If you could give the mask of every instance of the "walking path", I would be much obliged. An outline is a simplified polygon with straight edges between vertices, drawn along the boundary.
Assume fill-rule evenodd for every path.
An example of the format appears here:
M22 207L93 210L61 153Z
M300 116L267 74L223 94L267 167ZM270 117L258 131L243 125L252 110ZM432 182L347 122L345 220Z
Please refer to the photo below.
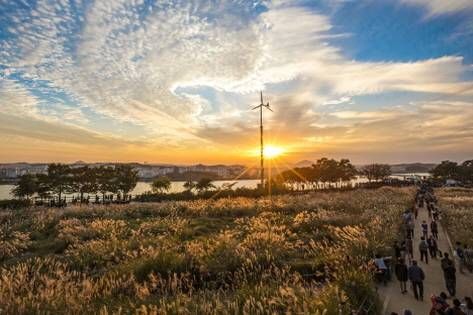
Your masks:
M383 314L390 315L392 311L402 315L404 309L410 309L414 315L428 315L432 305L429 297L433 294L437 295L443 291L448 294L445 284L442 270L440 264L440 258L434 259L429 259L429 264L420 261L420 255L418 247L422 233L420 226L423 220L430 223L427 210L424 208L418 210L420 212L416 221L414 243L414 260L418 260L418 265L423 269L425 274L424 289L424 301L417 301L414 297L413 292L408 281L408 294L401 294L399 284L394 274L392 279L385 288L381 283L378 291L384 303ZM473 297L473 275L467 269L464 274L459 273L458 265L456 265L457 271L457 297L461 300L466 296ZM441 225L438 224L439 237L438 244L439 250L443 252L449 252L451 259L453 256L452 250L447 239L447 235ZM451 305L451 298L447 302ZM429 236L430 234L430 226L429 228Z

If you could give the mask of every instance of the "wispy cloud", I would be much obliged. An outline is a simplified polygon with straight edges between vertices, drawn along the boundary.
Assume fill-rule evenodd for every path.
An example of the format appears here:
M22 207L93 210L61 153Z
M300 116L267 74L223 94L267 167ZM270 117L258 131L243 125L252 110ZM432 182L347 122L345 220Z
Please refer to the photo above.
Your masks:
M426 7L430 16L433 16L441 14L445 14L464 11L467 10L473 10L473 2L469 0L447 0L449 1L441 0L399 0L402 2L410 4L422 6Z
M112 145L128 136L125 129L116 128L114 138L96 129L98 117L110 125L131 124L143 132L138 141L167 148L201 147L210 150L248 145L254 130L249 109L257 100L255 92L263 89L268 91L278 110L268 114L268 130L282 140L308 146L304 139L325 139L346 132L346 143L354 143L360 134L356 130L398 117L397 109L381 109L365 112L353 108L352 99L357 96L396 92L420 93L469 98L473 95L473 82L467 78L471 68L461 55L438 57L407 62L355 60L333 42L355 34L340 33L327 13L299 1L143 1L139 0L55 1L39 0L32 4L9 3L9 15L3 18L1 25L5 35L0 41L0 70L2 74L0 85L0 112L11 117L19 117L17 126L8 123L8 134L34 137L27 128L26 117L44 140L62 142L53 133L64 132L80 143L79 134L93 143L107 141ZM471 1L448 1L399 0L426 7L433 15L471 9ZM344 1L337 1L336 7L344 5ZM442 128L449 129L438 121Z

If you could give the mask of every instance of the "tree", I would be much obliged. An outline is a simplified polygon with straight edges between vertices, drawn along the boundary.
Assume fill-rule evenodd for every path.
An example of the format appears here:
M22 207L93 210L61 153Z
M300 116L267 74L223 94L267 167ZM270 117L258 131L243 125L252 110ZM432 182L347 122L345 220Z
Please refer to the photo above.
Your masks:
M96 169L97 183L97 189L102 195L102 201L105 201L105 194L108 192L114 192L116 189L116 184L114 183L115 171L114 169L110 167L100 166L100 167Z
M169 191L171 187L171 182L169 178L164 176L163 176L154 180L151 186L154 193L162 194L165 192Z
M128 165L120 165L115 168L115 172L117 176L117 182L118 188L123 194L125 196L131 191L135 188L138 181L138 171L134 170L132 166Z
M195 190L196 184L196 183L191 180L186 181L183 185L183 187L186 189L184 190L191 192L194 188Z
M58 199L61 200L62 194L70 189L72 182L72 176L70 167L68 165L57 163L59 164L53 163L48 166L47 175L47 180L50 188L52 192L58 195Z
M21 176L19 181L15 184L15 186L12 190L13 195L17 197L22 198L26 197L27 201L37 190L38 184L36 176L32 174L26 174Z
M385 179L391 175L391 169L390 165L386 164L378 164L374 163L376 164L371 164L363 166L361 172L368 180L370 182L373 180L377 181Z
M307 183L310 187L319 187L320 182L325 183L340 183L340 184L348 182L354 178L357 174L356 168L352 165L348 159L342 159L339 161L332 159L322 158L310 167L303 167L286 170L281 173L276 177L276 181L280 183L288 183L293 189L295 184L297 189L305 189Z
M339 174L340 179L342 182L346 182L350 181L356 177L357 173L357 171L355 167L351 164L349 159L341 159L338 164Z
M467 185L471 185L473 182L473 160L467 160L462 163L462 164L457 166L457 168L455 178L456 179L460 181L464 184Z
M48 179L48 175L46 174L38 174L36 175L37 179L37 193L41 200L45 198L49 198L51 194L51 187Z
M443 161L434 168L430 172L435 179L447 180L450 179L457 179L458 177L458 164L455 162L450 161L446 160L447 161Z
M216 188L215 187L212 183L212 180L208 178L202 178L196 183L195 187L198 191L200 193L207 191L212 188Z
M339 170L339 164L336 160L332 159L328 159L324 157L324 158L319 159L316 164L312 166L319 172L320 176L320 180L323 182L333 183L338 182L341 178L341 173Z
M79 193L81 202L83 201L84 197L83 197L85 193L91 194L96 193L98 188L97 179L97 175L95 169L90 168L86 166L75 168L71 170L73 178L72 179L71 191Z

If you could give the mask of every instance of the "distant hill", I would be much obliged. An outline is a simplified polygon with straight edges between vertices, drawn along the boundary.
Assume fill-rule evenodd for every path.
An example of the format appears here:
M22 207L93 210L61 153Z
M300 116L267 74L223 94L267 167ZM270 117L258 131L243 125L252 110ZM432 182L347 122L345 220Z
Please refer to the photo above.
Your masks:
M391 165L391 169L393 173L426 173L433 169L437 164L431 163L402 163L404 164L399 164Z
M301 161L300 161L294 164L294 167L309 167L313 165L314 163L313 161L307 160L303 160Z

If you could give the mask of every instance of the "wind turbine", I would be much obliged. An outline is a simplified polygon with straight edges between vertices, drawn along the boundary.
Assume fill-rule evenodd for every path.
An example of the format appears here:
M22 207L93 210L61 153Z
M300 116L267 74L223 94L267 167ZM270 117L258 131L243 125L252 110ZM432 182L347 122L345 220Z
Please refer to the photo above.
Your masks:
M261 101L260 99L261 104L251 109L253 110L258 109L260 110L260 174L261 188L264 189L264 152L263 131L263 107L271 111L273 111L270 107L269 102L266 104L264 104L262 90L260 93Z

